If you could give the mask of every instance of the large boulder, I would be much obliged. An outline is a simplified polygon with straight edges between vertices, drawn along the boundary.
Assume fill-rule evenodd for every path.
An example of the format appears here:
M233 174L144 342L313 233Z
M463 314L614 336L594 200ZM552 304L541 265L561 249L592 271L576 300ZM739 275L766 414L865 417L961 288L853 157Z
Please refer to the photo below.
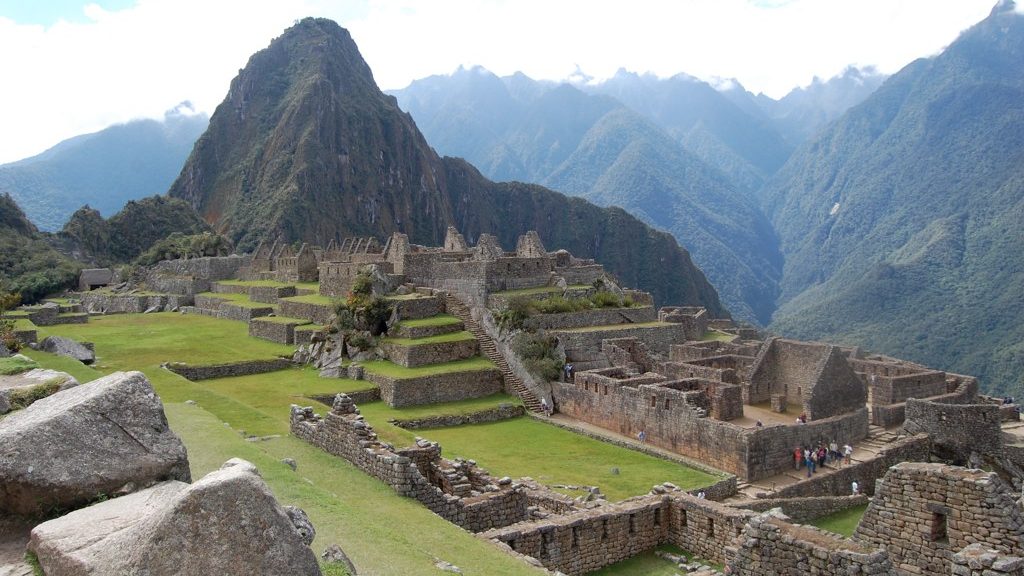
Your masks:
M98 498L136 490L170 479L190 481L186 448L169 427L160 400L142 372L113 373L90 383L56 393L0 420L0 514L35 515L79 506Z
M0 414L4 414L14 409L23 407L51 394L79 385L78 381L67 373L46 369L34 369L14 375L0 375Z
M47 352L76 359L86 364L92 364L95 360L95 353L90 347L69 338L58 336L49 336L42 341L39 345L40 350Z
M32 530L29 549L35 553L44 572L64 576L124 575L171 576L183 574L238 575L320 575L320 570L315 556L253 466L245 461L233 460L191 485L173 481L163 483L143 491L100 503L39 525Z

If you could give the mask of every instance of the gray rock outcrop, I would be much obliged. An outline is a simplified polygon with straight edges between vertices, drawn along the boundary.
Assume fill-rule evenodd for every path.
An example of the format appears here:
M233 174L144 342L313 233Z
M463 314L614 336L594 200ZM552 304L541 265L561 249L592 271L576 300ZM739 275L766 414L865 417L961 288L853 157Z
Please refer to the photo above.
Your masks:
M160 400L142 372L112 373L86 385L58 392L0 420L0 514L33 515L79 506L97 498L140 489L168 479L190 481L186 448L169 427Z
M47 395L79 385L78 381L67 373L46 369L33 369L26 372L8 376L0 375L0 414L4 414L20 406L16 406L19 394L27 393L42 396Z
M95 360L95 354L93 350L85 345L69 338L58 336L49 336L42 341L39 345L40 350L47 352L76 359L86 364L92 364Z
M212 574L320 575L320 570L315 556L295 527L287 512L277 502L255 468L248 462L235 459L191 485L175 481L165 482L143 491L100 503L39 525L32 530L29 549L36 554L45 573L65 576L124 575L169 576L183 574Z

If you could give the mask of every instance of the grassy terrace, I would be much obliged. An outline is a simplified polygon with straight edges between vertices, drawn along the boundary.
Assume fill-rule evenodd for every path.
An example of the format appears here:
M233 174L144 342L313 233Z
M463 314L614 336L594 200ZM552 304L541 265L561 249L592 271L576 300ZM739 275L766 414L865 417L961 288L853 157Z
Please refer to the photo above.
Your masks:
M475 339L473 335L467 331L460 331L434 336L414 339L406 338L385 338L382 342L404 346L412 346L469 340Z
M815 526L841 535L847 537L851 537L859 522L866 511L868 505L864 505L847 509L815 520L809 523Z
M12 375L21 373L39 367L39 364L33 360L25 360L21 358L13 357L6 357L4 358L0 358L0 375Z
M438 315L433 317L410 320L402 320L399 325L401 327L407 327L414 328L423 327L444 326L458 324L462 321L452 315Z
M339 301L339 299L321 295L319 294L306 295L282 298L281 300L300 303L320 305L332 307Z
M362 364L366 372L398 379L416 378L441 374L496 369L495 365L488 359L481 357L475 357L467 359L412 368L407 368L385 360L377 360L366 362Z
M36 325L30 320L26 318L19 319L15 319L14 326L14 330L16 331L33 330L37 329Z
M465 574L510 575L540 573L431 513L416 501L397 496L392 490L343 461L288 435L289 404L311 405L310 396L371 388L371 382L320 378L315 370L307 368L193 383L158 366L165 361L185 361L191 364L212 364L290 354L292 347L248 337L245 324L203 316L162 313L145 315L95 316L89 324L40 327L40 337L55 334L95 342L98 357L96 370L68 359L30 350L26 354L46 367L68 371L83 383L115 370L143 370L162 398L171 426L186 444L194 479L202 476L233 456L253 461L281 503L302 506L318 529L313 548L318 553L331 543L340 543L363 574L436 574L435 557L457 564ZM486 398L439 405L394 409L381 402L363 403L359 408L384 441L407 446L416 434L442 443L445 455L473 458L496 475L529 476L549 483L598 484L611 499L647 492L652 484L668 481L690 488L716 479L672 463L579 436L526 417L496 424L413 431L402 430L386 422L391 419L474 411L517 400L501 394ZM442 365L446 371L493 367L475 359ZM296 473L280 461L292 457L299 465ZM246 441L247 436L267 437L262 442ZM612 476L613 466L621 472Z
M577 333L586 332L609 331L638 328L651 328L671 326L678 326L678 324L656 321L643 323L633 323L609 325L591 326L578 328L564 329L557 330L557 332Z
M248 295L244 293L225 293L205 292L196 295L227 301L234 303L243 302L251 302Z
M700 339L703 341L709 341L732 342L737 336L716 330L707 330Z

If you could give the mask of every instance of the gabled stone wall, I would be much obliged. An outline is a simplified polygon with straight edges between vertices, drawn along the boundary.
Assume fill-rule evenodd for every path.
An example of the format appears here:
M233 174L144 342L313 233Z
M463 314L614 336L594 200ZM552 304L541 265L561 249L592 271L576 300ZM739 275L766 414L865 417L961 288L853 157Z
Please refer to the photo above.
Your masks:
M866 543L886 546L896 568L915 574L947 574L953 554L972 544L980 544L1004 554L1024 555L1024 511L1013 490L994 473L930 463L902 463L893 467L878 484L873 498L853 537Z

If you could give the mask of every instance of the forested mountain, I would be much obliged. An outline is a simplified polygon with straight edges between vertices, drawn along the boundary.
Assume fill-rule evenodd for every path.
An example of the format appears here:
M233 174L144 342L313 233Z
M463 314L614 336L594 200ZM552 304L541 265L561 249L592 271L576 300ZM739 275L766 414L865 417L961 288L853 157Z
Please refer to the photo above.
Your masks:
M120 210L127 201L165 192L178 173L199 134L205 129L208 119L204 114L192 114L190 104L184 103L165 114L164 120L138 120L109 127L99 132L77 136L64 141L36 156L0 166L0 193L10 193L32 221L42 230L57 231L77 208L86 203L108 216Z
M416 243L440 245L447 225L455 224L472 242L483 232L495 233L506 246L512 246L516 235L535 228L550 249L565 248L579 256L597 258L626 284L651 290L659 302L683 302L706 305L715 315L725 313L714 289L670 235L652 229L620 210L606 209L535 186L492 183L463 160L439 157L394 99L381 93L349 34L329 20L305 19L286 31L267 48L255 54L231 84L227 98L215 111L169 194L187 201L219 232L225 233L243 249L252 248L260 238L275 237L320 243L350 235L388 236L395 231L405 232ZM560 153L538 155L555 163Z
M874 94L797 152L764 190L767 209L781 239L785 260L781 305L770 328L796 337L837 339L981 377L990 390L1020 389L1024 363L1024 194L1024 16L1014 11L1012 2L1002 2L988 18L964 33L938 57L915 61L886 81Z
M11 196L6 194L0 194L0 293L14 292L21 293L23 302L31 302L52 292L72 286L77 280L80 265L59 253L48 243L46 237L31 223Z
M405 90L395 92L401 104L424 128L427 138L446 154L463 155L492 178L527 180L607 206L620 206L648 223L673 234L712 281L726 305L737 317L763 324L771 318L782 263L775 247L777 242L752 193L740 193L733 181L701 160L650 121L610 96L588 93L570 85L534 81L521 74L500 78L480 67L417 81Z

